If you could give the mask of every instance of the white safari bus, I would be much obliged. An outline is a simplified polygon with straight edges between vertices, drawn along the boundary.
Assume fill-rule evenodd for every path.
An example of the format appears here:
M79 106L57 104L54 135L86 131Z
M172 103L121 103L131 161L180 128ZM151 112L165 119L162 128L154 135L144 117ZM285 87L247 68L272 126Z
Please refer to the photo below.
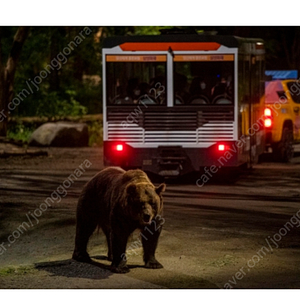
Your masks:
M103 52L103 121L104 143L104 165L120 166L126 169L138 168L164 176L178 176L211 165L232 167L252 163L264 150L264 127L261 123L255 130L251 128L263 113L264 105L261 101L264 90L264 46L262 40L241 38L229 36L188 34L168 34L155 36L127 36L107 38L104 43Z

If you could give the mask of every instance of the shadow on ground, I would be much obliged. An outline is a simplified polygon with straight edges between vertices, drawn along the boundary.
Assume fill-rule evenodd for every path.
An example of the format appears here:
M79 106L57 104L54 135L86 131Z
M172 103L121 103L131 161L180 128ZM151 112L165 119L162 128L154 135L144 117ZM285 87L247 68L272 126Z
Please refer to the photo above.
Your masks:
M105 279L113 274L109 269L107 265L100 263L94 261L90 263L83 263L70 259L66 260L50 262L46 262L36 263L35 266L36 269L45 271L49 273L53 276L60 276L72 278L98 279Z
M118 276L130 277L130 278L154 284L161 288L172 289L215 289L219 287L210 282L199 277L187 275L164 269L145 269L144 266L138 265L129 265L130 272L126 274L121 274ZM108 263L105 257L96 256L91 263L83 263L75 261L71 259L51 262L43 262L34 264L36 269L48 272L52 276L61 276L71 278L78 278L98 280L106 279L113 275L111 271ZM99 262L98 260L106 260L106 263ZM123 288L127 288L125 285Z

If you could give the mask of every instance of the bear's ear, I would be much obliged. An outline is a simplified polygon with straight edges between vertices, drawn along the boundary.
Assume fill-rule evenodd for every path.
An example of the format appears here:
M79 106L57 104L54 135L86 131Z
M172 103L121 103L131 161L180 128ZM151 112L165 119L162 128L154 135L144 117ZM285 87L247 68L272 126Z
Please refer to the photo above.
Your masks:
M136 185L135 184L132 184L128 185L126 189L127 193L127 194L132 195L134 195L136 192Z
M162 184L158 186L155 190L158 195L160 196L165 190L166 188L166 186L163 182Z

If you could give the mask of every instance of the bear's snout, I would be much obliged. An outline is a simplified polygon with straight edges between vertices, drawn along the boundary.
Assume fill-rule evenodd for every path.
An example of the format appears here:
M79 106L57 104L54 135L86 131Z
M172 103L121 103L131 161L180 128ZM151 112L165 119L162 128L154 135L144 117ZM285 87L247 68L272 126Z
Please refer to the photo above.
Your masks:
M144 213L143 217L143 221L146 223L149 223L151 219L151 215L147 213Z

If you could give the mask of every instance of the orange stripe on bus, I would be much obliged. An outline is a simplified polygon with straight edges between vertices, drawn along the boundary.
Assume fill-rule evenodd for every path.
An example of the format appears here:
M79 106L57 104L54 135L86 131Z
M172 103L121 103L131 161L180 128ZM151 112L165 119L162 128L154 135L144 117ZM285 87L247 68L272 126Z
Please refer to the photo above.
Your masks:
M205 50L203 51L210 50L217 50L221 46L219 43L213 42L169 42L171 43L165 42L156 42L158 43L144 42L136 43L132 42L128 42L120 45L120 48L124 51L168 51L171 47L172 51L186 51Z
M166 55L106 55L106 61L109 62L166 62L167 58Z
M210 61L208 62L215 61L234 61L234 55L232 54L224 54L206 55L199 55L195 54L197 55L176 55L174 56L174 60L175 62L184 61Z

